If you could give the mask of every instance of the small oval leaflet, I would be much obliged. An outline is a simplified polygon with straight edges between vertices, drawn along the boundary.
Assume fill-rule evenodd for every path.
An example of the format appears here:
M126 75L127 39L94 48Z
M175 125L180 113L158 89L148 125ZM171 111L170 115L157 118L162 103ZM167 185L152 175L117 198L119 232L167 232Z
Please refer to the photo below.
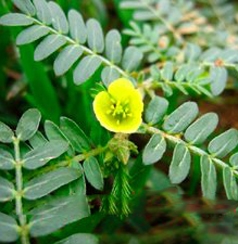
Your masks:
M121 37L120 33L116 30L112 30L108 32L106 36L106 55L110 61L116 64L120 63L122 56L122 52Z
M57 35L55 34L51 34L42 40L40 44L36 47L34 55L34 60L37 61L41 61L44 59L48 57L56 51L66 43L66 40L64 36Z
M73 147L75 151L80 152L84 152L90 150L90 141L89 139L82 130L74 121L70 119L65 117L61 117L60 120L60 127L65 136L70 143Z
M48 173L46 173L31 180L25 185L24 194L24 198L29 200L33 200L41 198L50 193L67 184L79 178L82 174L82 172L73 168L60 168L55 170Z
M216 169L213 163L209 158L207 155L203 155L200 160L201 168L201 185L203 196L208 199L214 200L215 199L217 184L217 176Z
M102 28L98 21L94 19L89 19L86 24L87 28L88 42L89 47L95 52L98 53L102 53L104 49L104 38Z
M34 20L29 17L23 14L19 13L8 13L10 14L3 15L0 19L0 23L1 25L10 26L27 26L33 24Z
M143 164L148 165L152 164L160 160L162 157L166 149L166 142L164 138L159 134L154 134L150 139L145 148L142 156Z
M37 131L34 135L34 136L29 139L29 142L32 148L35 149L39 147L39 146L43 146L46 142L47 144L47 140L44 136L40 131Z
M7 125L0 121L0 142L7 143L11 143L13 140L14 134L10 127L7 126Z
M82 59L74 71L74 81L76 85L79 85L86 81L94 74L101 64L102 63L101 59L97 56L87 56Z
M16 41L17 45L21 45L28 44L35 41L44 36L48 34L50 31L49 29L43 26L34 25L30 27L20 32L20 33L17 37Z
M145 121L151 125L152 125L156 124L161 121L164 115L166 114L168 107L169 104L167 100L161 97L157 96L155 96L149 103L145 111Z
M52 19L51 14L48 3L44 0L33 0L34 4L36 8L36 12L37 16L44 24L49 25L52 23Z
M207 113L201 117L188 127L186 131L184 136L186 140L187 141L193 144L202 144L215 129L217 126L218 122L218 118L217 114L213 113Z
M53 27L61 33L66 34L68 33L69 29L68 22L66 17L61 7L56 3L52 1L51 0L48 4L48 6L49 6L52 18L52 23Z
M12 217L0 212L0 242L6 243L9 242L15 242L19 237L18 230L18 226L16 220L13 218Z
M38 129L41 118L41 116L40 112L36 109L29 109L23 114L19 121L17 125L16 132L17 137L22 141L24 141L28 140L35 134Z
M59 54L55 60L54 63L54 70L56 75L59 76L65 74L73 65L80 57L83 53L83 49L79 46L73 45L69 45L71 46L66 46Z
M99 190L102 190L103 188L103 183L104 185L102 173L98 162L96 158L94 157L89 157L84 161L83 166L86 178L91 185L95 188Z
M6 179L2 177L0 177L0 202L4 202L12 200L14 197L14 186L11 182Z
M81 219L89 216L89 207L86 198L83 194L79 196L73 196L63 197L53 200L49 202L45 205L41 207L34 209L29 213L33 216L31 219L29 224L30 228L30 232L31 236L35 237L47 235L59 229L68 224L72 223Z
M229 153L237 146L238 142L238 131L235 129L230 129L228 130L216 137L209 143L208 147L208 151L215 156L221 158L225 157L228 153Z
M238 200L238 187L237 185L236 178L233 173L229 167L224 167L223 170L223 182L226 193L227 198L230 200Z
M107 66L106 68L105 66L101 74L102 82L103 80L104 85L108 87L110 84L112 82L120 77L120 73L114 68L109 66L109 67Z
M182 143L177 143L173 155L172 161L169 168L169 177L172 183L174 184L178 184L182 182L187 176L189 172L191 161L191 156L189 151L187 147Z
M216 96L222 93L222 92L225 88L227 82L228 76L227 70L223 67L219 67L213 66L210 69L210 78L212 82L211 83L211 90L213 95Z
M23 12L28 15L33 15L31 16L35 15L36 11L35 7L34 6L30 0L13 0L14 5L15 5Z
M25 154L24 158L24 162L23 167L27 169L32 170L43 166L48 162L53 159L58 157L64 153L68 148L68 143L63 141L51 141L46 143L42 146L39 146L39 147Z
M127 72L131 72L136 70L140 64L142 60L143 56L142 52L137 48L132 46L130 47L129 47L125 50L124 55L122 61L122 66Z
M196 103L192 102L186 102L180 106L166 118L164 123L163 125L163 129L171 133L178 133L182 131L188 127L191 122L195 119L198 114L198 107Z
M82 44L83 44L86 42L87 38L87 31L85 23L81 14L74 10L70 10L68 14L69 24L71 37L76 41Z
M3 170L10 170L15 168L14 163L14 159L12 155L7 151L3 149L0 148L0 169Z
M80 234L75 234L67 238L55 243L56 244L77 244L75 243L80 244L98 244L99 242L96 236L91 234L78 233Z
M238 165L238 153L233 154L230 158L229 161L232 166L237 167Z

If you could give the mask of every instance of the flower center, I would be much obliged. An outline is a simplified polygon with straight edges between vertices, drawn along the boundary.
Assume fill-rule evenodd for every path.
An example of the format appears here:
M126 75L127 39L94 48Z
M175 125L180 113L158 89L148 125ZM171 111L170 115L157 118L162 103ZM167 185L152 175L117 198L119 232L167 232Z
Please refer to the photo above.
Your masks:
M128 105L129 101L126 101L122 103L121 101L116 101L113 99L111 99L112 105L111 103L110 109L108 109L106 113L109 115L111 115L116 119L116 123L119 124L123 121L121 120L128 118L126 117L130 117L133 115L130 112L129 106Z

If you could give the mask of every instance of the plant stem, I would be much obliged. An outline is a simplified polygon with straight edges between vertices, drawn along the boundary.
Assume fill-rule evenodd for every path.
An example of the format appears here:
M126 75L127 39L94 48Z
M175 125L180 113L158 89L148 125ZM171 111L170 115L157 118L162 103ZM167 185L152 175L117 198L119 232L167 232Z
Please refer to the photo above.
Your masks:
M14 138L13 144L14 143L15 160L15 164L16 184L16 195L15 199L16 203L16 214L19 220L21 231L20 230L21 238L21 243L24 244L30 244L28 232L27 223L26 217L23 212L23 206L22 202L23 186L22 167L22 162L20 157L20 153L19 142L20 142L18 138Z

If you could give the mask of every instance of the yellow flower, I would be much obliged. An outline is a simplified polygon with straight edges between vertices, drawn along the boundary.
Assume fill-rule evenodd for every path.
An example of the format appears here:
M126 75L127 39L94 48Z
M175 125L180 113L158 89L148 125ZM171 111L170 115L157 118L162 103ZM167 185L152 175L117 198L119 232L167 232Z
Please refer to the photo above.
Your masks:
M130 133L137 131L142 121L142 116L143 106L142 97L138 90L135 89L133 85L129 80L124 78L120 78L112 82L109 86L107 91L103 91L97 94L93 103L93 108L97 118L102 126L108 130L113 132Z

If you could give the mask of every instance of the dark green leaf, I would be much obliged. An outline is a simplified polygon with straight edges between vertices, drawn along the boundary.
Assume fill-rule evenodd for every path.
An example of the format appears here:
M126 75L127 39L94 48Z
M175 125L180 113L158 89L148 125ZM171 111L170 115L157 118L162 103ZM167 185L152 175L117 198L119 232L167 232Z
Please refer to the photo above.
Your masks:
M70 119L65 117L61 117L60 122L60 127L66 137L73 147L77 152L82 152L90 150L90 142L86 135L74 121Z
M0 169L5 170L9 170L14 169L14 159L12 155L8 152L0 148Z
M202 192L204 197L208 199L214 200L215 199L217 184L217 178L216 169L211 159L206 155L205 155L201 157L201 178L202 176L201 182Z
M13 132L7 125L0 121L0 142L7 143L11 143L13 140L14 133Z
M187 102L183 104L167 117L163 125L163 129L171 133L177 133L181 132L187 128L191 122L195 119L198 114L198 107L196 103L192 102Z
M48 57L56 51L66 43L66 40L64 36L53 34L52 34L48 36L36 47L35 51L34 56L35 61L40 61Z
M10 242L14 242L19 238L18 229L19 228L15 219L5 214L0 212L0 241L4 243Z
M48 173L42 175L29 181L25 186L24 191L24 198L28 199L29 200L34 200L43 197L48 194L65 185L79 178L82 174L82 172L73 168L60 168L55 170Z
M16 132L17 137L22 141L24 141L28 140L35 134L38 129L41 118L41 116L40 112L36 109L29 109L23 114L19 121L17 125Z
M101 170L98 162L96 158L94 157L89 157L84 161L83 166L86 178L93 187L99 190L102 190L103 188L103 178Z
M178 143L175 148L171 164L169 168L169 177L172 183L174 184L178 184L182 182L187 176L189 172L191 161L191 156L189 151L187 147L182 143Z
M166 142L164 138L159 134L154 134L150 139L145 148L142 155L143 159L142 159L144 164L147 165L152 164L160 160L162 157L166 149Z
M44 26L34 25L32 26L31 26L21 32L20 33L17 37L16 41L17 45L21 45L28 44L35 41L48 34L51 31L46 27Z
M31 170L34 169L44 166L46 163L53 159L58 157L64 153L68 148L68 143L63 141L51 141L44 144L44 145L37 148L25 154L24 159L24 163L23 167Z
M229 153L237 146L238 142L238 131L235 129L230 129L228 130L216 137L209 143L208 147L208 151L215 156L221 158L225 157L228 153Z
M10 26L27 26L33 24L33 19L23 14L19 13L10 13L5 15L0 18L0 23L1 25Z
M157 124L162 119L166 112L168 108L168 101L165 99L161 97L157 96L155 96L150 102L148 105L148 106L145 111L145 121L151 125Z
M207 113L201 117L188 127L184 135L186 140L187 141L193 144L202 144L215 129L218 123L218 118L217 114L213 113Z
M3 202L12 200L14 197L14 185L6 179L1 177L0 178L0 202Z
M87 201L85 196L81 195L82 196L73 196L61 198L47 203L46 205L33 210L30 214L33 216L29 223L31 236L35 237L47 235L59 229L68 224L72 223L88 216L89 216L89 209Z
M99 243L97 237L91 234L90 234L78 233L80 234L75 234L58 242L54 243L57 244L97 244Z

